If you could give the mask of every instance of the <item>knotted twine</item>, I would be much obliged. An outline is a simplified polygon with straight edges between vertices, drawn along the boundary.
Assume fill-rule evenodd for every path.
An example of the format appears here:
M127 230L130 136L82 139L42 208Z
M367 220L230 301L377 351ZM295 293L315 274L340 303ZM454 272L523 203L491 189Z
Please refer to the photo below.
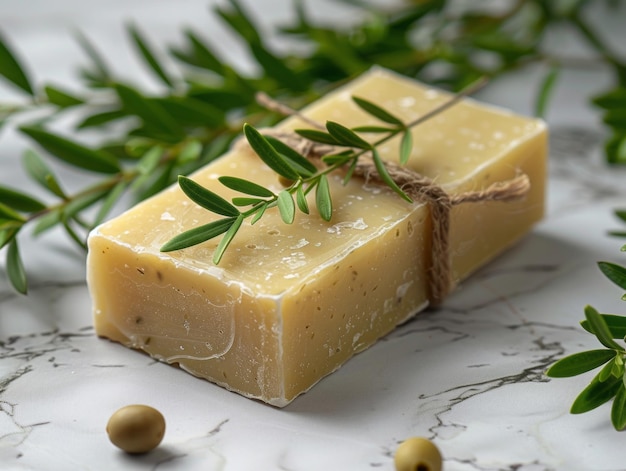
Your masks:
M434 306L441 304L453 286L450 250L450 224L452 207L465 203L472 203L492 201L511 202L524 198L530 190L530 178L525 174L520 174L509 180L493 183L485 189L454 194L449 194L431 179L411 169L392 162L385 162L389 175L398 186L413 199L428 204L432 225L430 261L428 271L429 305ZM270 130L264 133L269 134L281 140L307 158L320 158L334 151L334 146L310 141L293 132ZM325 129L319 123L280 103L276 102L264 94L258 94L257 101L268 109L290 116L296 116L316 128ZM371 157L363 155L359 160L352 174L362 178L367 182L372 182L385 185L378 172Z

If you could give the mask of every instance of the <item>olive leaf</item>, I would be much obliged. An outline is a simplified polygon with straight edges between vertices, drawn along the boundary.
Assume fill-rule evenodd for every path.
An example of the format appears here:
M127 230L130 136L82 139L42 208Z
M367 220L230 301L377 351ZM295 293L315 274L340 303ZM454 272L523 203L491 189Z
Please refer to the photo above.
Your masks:
M206 224L186 231L177 235L171 239L160 248L160 252L167 252L179 250L200 244L220 235L229 230L233 225L237 219L236 217L229 217Z
M394 115L372 102L364 98L356 96L352 96L352 100L363 110L380 120L387 123L396 125L403 126L403 122L398 118Z
M623 430L626 426L626 388L622 382L616 394L612 405L611 412L611 421L613 425L616 430Z
M240 211L234 206L223 198L215 193L205 188L186 176L179 176L178 182L181 189L190 199L200 206L212 212L222 215L232 217L236 217L240 215Z
M539 117L544 117L548 106L548 102L555 87L559 74L559 67L552 67L545 76L542 82L537 95L535 106L535 115Z
M6 40L0 34L0 75L31 96L35 96L35 92L25 71L15 55L9 47Z
M60 198L66 198L65 192L62 189L56 177L49 168L40 156L32 150L29 149L24 152L23 160L24 166L29 175L42 186Z
M33 212L42 210L46 208L46 205L37 199L33 198L33 197L19 191L0 185L0 200L6 205L18 211L27 212Z
M626 290L626 268L611 262L598 262L598 266L605 276L614 283L620 287Z
M262 186L250 181L236 177L226 176L220 176L218 179L223 185L233 190L250 195L261 197L271 197L275 196L272 191Z
M605 381L600 381L598 374L591 382L577 397L571 407L570 412L573 414L579 414L587 412L596 408L612 399L615 395L620 387L623 387L622 379L611 376Z
M311 129L296 129L295 132L302 137L311 141L314 142L331 145L338 145L341 143L336 139L329 133L322 131Z
M75 167L99 173L116 173L120 171L120 168L115 157L105 152L91 149L78 143L49 132L41 128L32 126L22 126L18 129L24 134L27 135L52 155L65 162Z
M10 281L15 290L22 294L27 294L28 288L26 273L20 256L17 239L14 236L10 242L9 241L6 259L6 263L7 273Z
M326 128L331 136L341 145L355 147L362 149L371 149L372 145L360 137L353 131L339 123L332 121L328 121L326 124Z
M569 377L581 374L596 368L615 358L616 354L615 350L603 349L597 349L573 354L561 359L552 365L546 372L547 376L556 378L559 377Z
M305 214L309 214L309 208L307 199L303 189L302 185L299 185L296 189L296 202L298 207L301 212Z
M232 224L226 232L224 236L221 240L217 247L213 257L213 262L217 265L221 260L226 250L234 238L242 223L245 215L240 214L232 223Z
M609 330L610 334L613 339L624 339L626 336L626 317L618 315L610 314L600 314ZM586 318L585 320L581 321L581 325L587 332L593 333L589 322Z
M164 84L170 87L173 87L173 81L158 60L155 54L137 25L132 23L127 26L127 30L148 66L150 67L157 77L159 77Z
M613 339L610 331L602 316L591 306L587 305L584 310L585 317L589 324L589 327L591 331L605 347L619 351L624 352L624 348L615 342Z
M408 202L411 203L413 202L411 198L400 188L390 176L386 167L383 162L377 149L372 149L372 155L375 167L382 181L386 184L395 192L401 197Z
M258 130L248 124L244 124L243 130L246 138L251 147L264 162L275 172L279 175L291 180L297 180L299 175Z
M323 220L330 221L332 214L333 209L332 202L328 180L326 175L321 175L318 184L316 188L316 205L319 213Z
M69 93L51 85L44 86L44 91L47 97L49 103L53 104L63 109L72 107L80 105L84 103L85 101L70 94Z
M278 194L277 199L277 203L280 215L284 223L288 224L292 224L294 220L295 216L295 204L292 195L286 190L281 190Z

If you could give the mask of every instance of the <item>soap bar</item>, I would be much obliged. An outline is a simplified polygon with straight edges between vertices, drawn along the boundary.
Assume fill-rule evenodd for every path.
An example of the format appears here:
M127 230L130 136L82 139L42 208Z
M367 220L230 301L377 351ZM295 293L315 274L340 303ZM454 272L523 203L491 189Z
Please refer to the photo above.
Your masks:
M220 218L191 202L175 185L95 229L89 237L88 280L97 334L152 356L243 395L283 407L341 365L428 305L428 295L432 223L428 204L418 200L411 205L384 186L356 177L343 186L341 173L329 178L335 208L330 223L315 215L298 214L292 225L283 224L277 210L270 210L253 226L245 222L217 267L211 260L219 238L182 250L162 254L160 247L178 233ZM429 177L449 194L481 189L524 173L531 182L529 193L518 201L493 201L458 205L452 209L449 254L453 281L458 282L523 236L543 216L547 135L544 123L466 99L412 130L414 146L407 167ZM303 114L321 123L331 119L350 127L380 123L353 104L352 95L366 98L409 122L450 99L449 95L377 67L303 110ZM276 175L247 146L240 146L191 176L194 180L229 199L237 195L216 181L222 175L238 176L279 191L282 187ZM378 148L384 161L397 162L399 142L394 138ZM283 130L311 127L294 116L277 127Z

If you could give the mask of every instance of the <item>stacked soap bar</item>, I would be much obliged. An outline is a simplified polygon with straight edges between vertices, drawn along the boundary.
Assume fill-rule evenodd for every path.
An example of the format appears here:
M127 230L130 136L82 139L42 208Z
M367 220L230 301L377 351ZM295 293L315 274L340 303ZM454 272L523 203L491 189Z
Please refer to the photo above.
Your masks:
M432 223L427 203L408 203L384 187L355 177L344 187L341 174L331 178L331 191L335 205L331 222L326 222L317 215L298 214L293 225L284 225L277 211L269 211L253 227L245 222L217 267L210 261L220 238L178 252L160 253L160 247L175 235L220 217L196 206L175 185L97 228L89 238L88 281L93 300L96 333L147 354L246 396L282 407L427 305ZM531 187L525 198L512 202L486 202L453 207L450 234L450 255L453 280L461 280L521 237L543 216L547 132L544 123L469 100L465 100L412 130L414 146L408 167L431 178L449 194L480 189L523 173L529 176ZM409 122L449 99L449 95L380 69L373 69L343 88L324 97L303 112L320 123L330 119L351 127L379 122L356 107L350 95L364 97ZM222 175L242 177L278 191L282 188L275 174L243 145L191 176L196 181L229 199L236 195L216 181ZM379 149L384 160L397 161L398 141L392 139ZM294 117L279 126L282 130L311 127Z

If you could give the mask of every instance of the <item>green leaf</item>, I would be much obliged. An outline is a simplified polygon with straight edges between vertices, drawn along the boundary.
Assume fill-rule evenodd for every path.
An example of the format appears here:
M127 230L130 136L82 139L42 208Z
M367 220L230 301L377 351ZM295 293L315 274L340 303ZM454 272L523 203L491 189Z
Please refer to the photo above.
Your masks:
M276 173L290 180L296 180L300 177L297 173L281 155L276 150L258 130L246 123L243 128L244 134L251 147L266 164Z
M46 214L38 218L35 226L33 230L33 235L36 236L41 234L50 229L61 222L62 218L62 214L60 209L57 209Z
M326 132L317 130L309 129L296 129L295 132L302 137L311 141L314 142L331 145L338 145L341 143L330 134Z
M202 149L202 144L198 139L193 139L188 142L181 150L177 158L177 163L182 165L186 163L195 161L201 156L203 148Z
M274 193L270 190L253 182L240 178L228 176L220 176L218 179L223 185L233 190L246 194L261 197L275 197Z
M124 193L128 186L128 182L121 181L113 187L104 200L99 210L93 223L94 227L98 225L105 220L108 215L116 203L117 203Z
M561 359L555 363L547 370L546 375L555 378L569 377L578 375L599 367L616 356L615 350L601 349L597 349L573 354Z
M559 67L552 67L548 72L541 83L535 104L535 115L538 117L544 117L547 107L559 74Z
M147 64L152 70L161 80L166 85L173 88L173 82L160 63L142 33L135 24L130 23L127 27L128 31L132 38L136 46Z
M102 190L87 193L83 196L74 198L67 203L62 209L62 222L72 218L80 212L106 197L109 191L107 188Z
M615 210L614 213L621 221L626 222L626 210Z
M305 157L279 139L269 136L265 136L268 141L283 157L287 158L290 162L296 166L296 171L300 170L298 173L304 178L311 176L317 172L317 167Z
M286 224L292 224L294 220L295 216L295 204L293 200L292 196L287 190L283 190L278 193L277 202L278 207L281 218Z
M61 108L67 108L80 105L85 101L57 88L49 85L44 87L44 91L47 97L48 102Z
M53 173L48 167L40 156L32 150L29 149L24 152L23 163L26 170L32 178L38 182L44 187L60 198L66 198L65 194Z
M26 274L19 252L17 238L13 238L9 244L8 247L6 262L6 266L7 274L12 285L20 294L27 294L27 281Z
M573 414L579 414L587 412L596 408L605 403L615 396L619 388L622 387L622 379L611 376L607 381L600 382L597 375L592 381L577 397L571 407L570 412Z
M95 72L98 79L105 82L109 80L111 76L105 61L86 36L77 30L75 33L75 37L77 41L87 55L92 61L95 68Z
M236 206L240 207L247 206L253 206L266 201L264 200L259 198L247 197L236 197L232 199L232 203Z
M303 189L302 185L299 185L296 190L296 202L299 209L299 210L305 214L309 214L309 208L307 199Z
M61 160L75 167L99 173L116 173L120 171L120 168L115 157L103 151L93 150L82 145L46 131L38 127L28 126L20 126L20 131L28 136L35 141L43 148L51 154Z
M613 339L624 339L626 336L626 316L617 315L611 314L600 314L608 328L611 335ZM586 319L581 321L581 325L587 332L593 333L589 323Z
M26 194L4 186L0 186L0 201L15 210L25 212L33 212L40 211L46 208L45 204L34 198Z
M616 264L608 262L597 262L600 269L608 279L623 289L626 289L626 268Z
M403 122L398 118L384 109L370 101L364 98L352 96L352 100L363 110L369 114L384 122L400 126L403 126Z
M624 386L623 381L617 392L614 400L612 405L611 414L611 421L615 429L619 431L626 428L626 389Z
M396 128L385 127L381 126L373 126L367 125L365 126L359 126L352 128L353 131L363 133L388 133L395 132Z
M159 164L164 151L161 146L154 146L148 150L138 162L135 168L141 175L149 175L157 168Z
M221 8L216 9L217 14L238 34L249 44L256 44L261 43L261 37L259 32L247 13L241 6L237 0L231 0L228 2L232 9L228 10Z
M217 266L222 258L226 250L232 241L234 237L238 231L243 221L244 217L241 213L234 221L224 236L221 240L217 247L213 257L213 261Z
M225 120L225 114L221 109L216 106L195 98L185 96L181 97L175 96L170 96L166 97L151 99L164 109L163 110L183 126L191 126L216 127L224 124Z
M136 115L141 118L145 126L175 140L182 140L185 136L185 132L178 122L159 105L156 101L148 99L138 91L132 88L122 84L115 84L115 90L119 98L123 105L124 109Z
M332 217L333 206L332 205L332 201L329 184L326 175L321 175L318 184L316 188L316 206L320 215L324 221L330 221Z
M298 92L303 92L307 89L309 84L298 74L288 67L283 59L279 58L266 49L261 43L250 43L249 46L252 53L263 70L266 76L270 77L283 87Z
M372 151L373 160L377 171L382 181L400 196L408 202L411 203L413 202L411 198L403 191L398 186L389 174L377 150L375 147Z
M337 122L331 121L326 122L326 128L331 136L342 145L364 149L371 149L372 145L360 137L353 131Z
M253 225L260 220L263 216L269 205L270 204L264 204L260 205L254 216L251 220L251 225Z
M210 211L225 216L236 217L241 213L238 209L222 197L211 191L203 187L189 178L181 175L178 179L179 184L183 192L194 202L204 208Z
M191 50L187 52L175 49L171 49L171 53L180 60L194 66L212 71L220 75L224 75L226 68L224 64L192 30L188 29L184 33L191 45Z
M86 117L76 125L76 129L85 129L100 126L129 116L127 112L119 109L111 109L109 110L95 113Z
M27 75L14 53L11 51L2 35L0 35L0 75L30 95L35 97L35 93Z
M626 101L626 87L620 87L622 88L617 88L601 95L594 97L592 101L597 106L608 110L615 109L624 108Z
M606 382L609 378L616 377L612 374L614 365L614 361L610 361L612 362L607 363L600 371L597 376L599 381L602 382Z
M167 252L184 249L207 241L227 231L232 226L236 219L235 217L224 218L186 231L174 237L166 243L160 248L160 252Z
M591 306L587 305L584 310L586 319L589 323L589 326L592 332L605 347L623 352L625 350L613 340L608 327L601 315Z
M14 221L24 221L24 218L18 213L11 208L4 204L5 203L0 202L0 217L8 219Z
M413 148L413 142L412 133L407 129L402 136L400 148L400 163L404 166L408 161L410 157Z
M10 228L0 229L0 250L12 241L16 235L19 229L12 227L8 227Z

